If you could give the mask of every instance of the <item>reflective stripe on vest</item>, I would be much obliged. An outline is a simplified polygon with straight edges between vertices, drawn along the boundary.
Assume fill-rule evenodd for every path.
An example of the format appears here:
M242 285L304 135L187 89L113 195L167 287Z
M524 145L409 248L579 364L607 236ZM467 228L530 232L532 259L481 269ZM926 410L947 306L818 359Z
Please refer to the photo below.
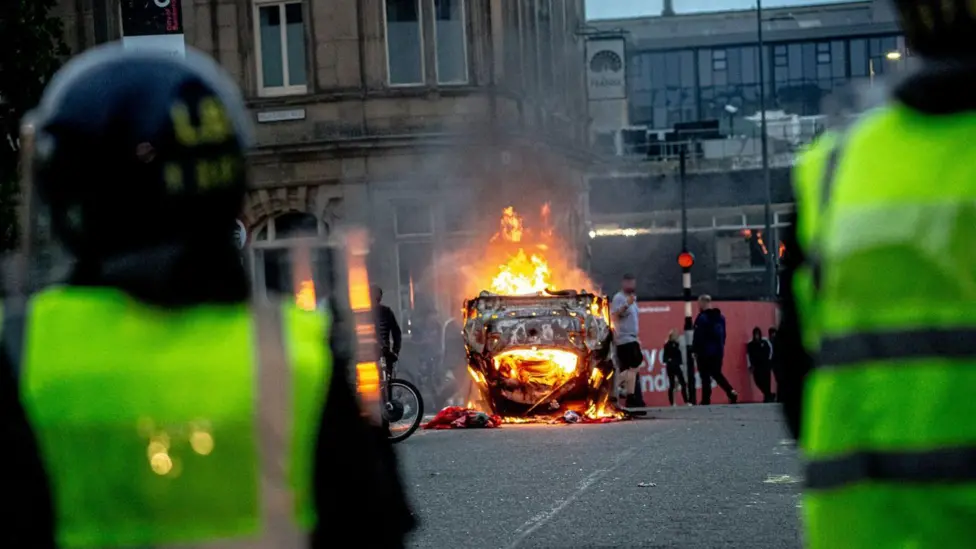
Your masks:
M817 363L822 367L854 366L871 361L891 361L920 360L936 358L966 359L976 362L976 328L972 329L925 329L898 331L883 333L857 333L843 336L827 337L822 340ZM960 362L959 366L971 366L971 363Z
M802 159L796 173L799 245L816 260L799 271L794 283L805 347L815 355L817 366L810 374L805 391L801 447L809 463L806 472L808 488L803 505L810 548L911 547L966 546L976 532L976 428L972 390L976 385L976 253L976 152L967 144L976 129L976 115L928 118L896 105L864 117L843 140L828 136Z
M288 307L255 315L245 304L230 306L209 305L182 311L155 310L111 289L69 288L48 289L30 301L21 383L27 412L36 431L54 489L59 543L66 548L153 547L299 547L300 531L308 531L315 522L311 477L314 446L331 370L324 316Z

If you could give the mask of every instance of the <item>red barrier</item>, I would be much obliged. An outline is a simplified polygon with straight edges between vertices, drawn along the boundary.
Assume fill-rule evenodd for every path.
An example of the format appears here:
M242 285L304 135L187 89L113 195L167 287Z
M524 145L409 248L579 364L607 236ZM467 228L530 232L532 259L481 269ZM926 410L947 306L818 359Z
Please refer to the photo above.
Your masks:
M723 373L739 394L739 402L762 402L762 394L755 385L747 366L746 345L751 338L753 328L757 326L762 329L764 336L768 335L768 329L776 324L776 304L757 302L713 302L714 306L720 309L726 318L727 336L723 369ZM670 331L674 329L683 335L684 317L684 302L640 302L640 334L645 360L639 371L644 400L647 406L668 406L668 377L662 359L662 350ZM723 404L728 402L725 393L713 383L712 403ZM696 369L698 395L695 402L701 402L701 381ZM675 393L676 404L684 404L677 387ZM697 316L698 308L696 303L693 310Z

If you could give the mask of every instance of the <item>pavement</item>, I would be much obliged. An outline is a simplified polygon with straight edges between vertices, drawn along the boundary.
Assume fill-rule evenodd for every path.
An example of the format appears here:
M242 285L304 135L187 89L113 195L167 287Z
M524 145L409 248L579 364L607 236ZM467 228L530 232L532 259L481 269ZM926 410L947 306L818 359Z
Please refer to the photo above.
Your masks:
M648 418L603 425L505 425L499 429L422 431L397 446L409 493L422 523L408 545L418 549L615 548L640 549L686 548L705 549L754 548L799 549L800 473L797 454L787 434L777 405L749 405L648 409Z

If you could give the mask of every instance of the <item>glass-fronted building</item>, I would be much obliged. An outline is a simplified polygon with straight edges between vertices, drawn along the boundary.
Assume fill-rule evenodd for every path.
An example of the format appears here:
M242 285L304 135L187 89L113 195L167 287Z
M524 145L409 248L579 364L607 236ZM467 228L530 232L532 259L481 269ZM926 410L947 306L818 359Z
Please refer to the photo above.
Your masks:
M609 140L617 160L590 172L587 218L591 239L590 270L597 282L612 287L623 272L639 272L641 295L669 300L681 296L681 276L674 260L681 247L681 189L684 184L687 198L688 248L696 257L693 291L728 299L763 299L772 297L767 264L778 264L783 251L780 235L794 220L790 167L797 154L824 126L828 97L857 83L884 85L890 76L907 69L913 61L887 0L865 0L812 6L661 16L590 22L602 32L619 32L627 38L627 125L612 133L606 123L594 134L595 147ZM762 139L758 121L763 98L770 123L766 138L770 163L768 178L761 168ZM768 183L771 216L769 231L764 220ZM680 177L679 158L686 159L687 177Z
M763 47L765 78L760 73L760 48L756 43L666 50L632 52L629 61L629 104L631 125L663 130L672 128L677 123L707 120L722 120L730 115L728 105L738 113L750 115L760 111L760 88L765 82L767 110L782 110L790 114L805 116L821 114L823 99L854 80L877 78L899 69L909 55L902 36L890 34L881 36L840 37L817 40L766 43Z

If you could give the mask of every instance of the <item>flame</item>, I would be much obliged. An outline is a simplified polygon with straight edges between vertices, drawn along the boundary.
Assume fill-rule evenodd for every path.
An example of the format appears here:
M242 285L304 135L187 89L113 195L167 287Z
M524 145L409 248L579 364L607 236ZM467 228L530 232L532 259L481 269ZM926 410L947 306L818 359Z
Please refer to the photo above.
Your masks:
M779 244L778 251L778 257L783 258L785 254L786 249L786 245L782 240Z
M490 292L507 295L523 295L544 292L551 284L551 276L547 262L544 257L539 254L526 255L524 249L520 249L515 256L509 258L508 262L499 266L499 272L493 279L490 286Z
M494 357L494 367L507 377L514 378L554 378L550 384L554 384L575 373L579 363L579 358L575 353L557 349L533 348L531 349L513 349L502 353Z
M747 239L751 239L755 234L756 242L762 250L763 255L768 255L769 253L768 249L764 241L763 235L763 231L753 231L749 229L743 229L740 233L743 237Z
M592 420L603 419L607 418L620 420L626 417L624 413L615 409L606 402L601 403L593 403L584 414L585 417Z
M314 282L310 280L304 280L300 282L298 291L296 293L296 305L301 309L308 311L314 311L316 308L316 299Z
M756 234L757 242L761 248L764 256L769 254L768 249L764 241L762 232L757 230Z
M517 214L512 206L503 209L502 217L500 222L501 226L501 231L492 238L493 242L500 238L508 242L512 242L517 243L521 242L524 229L524 225L523 218Z
M493 293L505 295L526 295L544 292L552 285L551 274L547 258L541 253L549 248L543 244L536 246L541 252L529 254L520 246L516 253L509 255L506 262L498 266L498 272L492 279L489 289ZM492 242L500 241L513 244L521 243L525 231L522 217L515 211L514 207L510 206L503 209L500 225L500 231L492 238ZM548 203L543 208L544 218L548 219Z
M543 239L548 240L552 239L553 229L550 223L550 218L551 210L550 203L546 202L542 207L541 211L542 227L542 235ZM541 244L539 248L546 249L548 248L545 244Z
M573 245L556 235L550 222L552 207L547 203L542 206L534 226L530 228L513 206L504 207L497 230L475 265L461 267L461 271L466 279L465 296L475 295L484 290L500 295L543 295L551 289L599 290L576 263Z

